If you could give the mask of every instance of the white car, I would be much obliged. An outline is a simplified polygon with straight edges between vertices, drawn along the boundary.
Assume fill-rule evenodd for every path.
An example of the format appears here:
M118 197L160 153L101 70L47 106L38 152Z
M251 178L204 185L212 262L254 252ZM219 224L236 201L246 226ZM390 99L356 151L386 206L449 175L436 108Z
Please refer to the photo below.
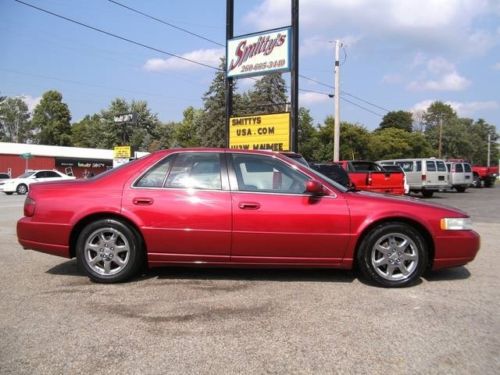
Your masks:
M15 192L20 195L23 195L27 193L29 189L29 187L32 183L63 180L70 180L76 178L73 176L69 176L60 172L56 170L35 170L26 172L16 178L5 180L0 183L0 191L2 191L9 196Z

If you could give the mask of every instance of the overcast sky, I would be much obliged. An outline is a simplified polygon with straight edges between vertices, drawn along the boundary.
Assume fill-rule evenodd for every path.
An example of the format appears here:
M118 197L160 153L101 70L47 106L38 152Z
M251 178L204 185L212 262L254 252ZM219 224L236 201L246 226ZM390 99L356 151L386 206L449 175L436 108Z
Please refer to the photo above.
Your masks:
M500 128L500 0L300 0L300 74L327 85L333 85L334 39L340 39L344 45L341 56L341 119L362 124L369 129L375 129L387 110L406 110L425 109L434 99L450 103L463 117L482 118ZM202 107L201 97L214 77L214 70L177 59L88 29L25 6L13 0L0 0L0 95L21 96L33 107L45 90L56 89L62 93L75 121L106 108L114 98L146 100L162 121L180 120L184 109L189 106ZM106 0L22 0L44 9L158 49L215 66L225 50L219 45L185 33L132 12ZM121 3L193 32L220 44L225 44L225 0L150 0L144 1L116 0ZM288 25L290 25L290 0L235 0L235 36ZM334 112L333 101L327 94L333 91L330 87L301 78L299 87L316 92L300 92L299 105L310 108L316 124ZM238 80L240 90L249 88L250 80Z

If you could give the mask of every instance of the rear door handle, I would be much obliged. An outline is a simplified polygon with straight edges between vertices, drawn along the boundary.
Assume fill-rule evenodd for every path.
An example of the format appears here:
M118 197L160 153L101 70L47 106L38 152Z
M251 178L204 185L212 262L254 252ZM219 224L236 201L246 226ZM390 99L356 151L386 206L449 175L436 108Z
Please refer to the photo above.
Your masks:
M240 202L239 204L239 208L241 209L256 210L260 208L260 204L256 202Z
M150 198L143 197L133 198L133 204L136 205L151 205L153 204L153 200L154 199Z

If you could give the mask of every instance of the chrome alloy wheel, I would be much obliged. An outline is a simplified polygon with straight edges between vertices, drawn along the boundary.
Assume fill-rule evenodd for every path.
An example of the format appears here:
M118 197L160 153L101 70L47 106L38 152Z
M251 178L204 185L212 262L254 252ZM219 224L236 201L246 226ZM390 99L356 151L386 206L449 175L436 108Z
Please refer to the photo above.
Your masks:
M372 248L371 255L371 262L374 269L379 276L389 281L401 281L409 278L418 267L419 257L416 244L411 238L401 233L389 233L378 240Z
M84 251L85 257L85 261L92 270L101 275L114 275L125 269L130 257L130 245L125 235L115 228L105 227L94 231L86 238Z

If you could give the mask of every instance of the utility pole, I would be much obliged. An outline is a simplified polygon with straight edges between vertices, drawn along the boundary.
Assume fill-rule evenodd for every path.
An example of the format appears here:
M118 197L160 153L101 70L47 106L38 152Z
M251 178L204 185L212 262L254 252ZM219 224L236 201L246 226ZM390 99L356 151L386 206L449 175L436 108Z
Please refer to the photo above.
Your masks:
M228 76L227 66L228 68L228 63L226 60L225 85L225 91L226 113L226 132L225 136L226 142L226 147L229 147L230 121L230 118L233 113L233 78ZM226 0L226 47L227 49L228 40L233 38L234 34L234 0Z
M488 134L488 138L487 153L487 167L490 167L490 163L491 147L491 134Z
M299 0L292 0L291 8L292 28L292 57L291 82L291 112L292 128L291 126L292 134L292 151L299 152L298 148L299 110L298 92L299 86L299 9Z
M442 140L443 122L442 117L440 117L439 124L439 134L438 151L438 158L441 158L442 156Z
M340 48L342 45L340 41L336 39L335 52L335 66L334 70L335 74L335 88L334 99L335 105L334 128L334 138L333 161L338 163L339 159L340 122L340 84L339 69L340 65L339 62Z

